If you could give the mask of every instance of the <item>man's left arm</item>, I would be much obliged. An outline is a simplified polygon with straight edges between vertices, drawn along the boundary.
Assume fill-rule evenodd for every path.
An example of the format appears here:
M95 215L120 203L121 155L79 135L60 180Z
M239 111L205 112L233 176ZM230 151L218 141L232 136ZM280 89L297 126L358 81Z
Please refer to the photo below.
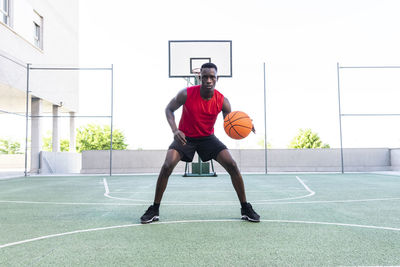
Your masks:
M223 106L222 105L223 118L225 118L231 111L231 107L230 103L226 97L224 97Z
M224 120L225 118L231 111L231 106L229 100L225 97L224 96L224 100L222 109ZM254 125L253 123L252 128L252 130L255 134L256 132Z

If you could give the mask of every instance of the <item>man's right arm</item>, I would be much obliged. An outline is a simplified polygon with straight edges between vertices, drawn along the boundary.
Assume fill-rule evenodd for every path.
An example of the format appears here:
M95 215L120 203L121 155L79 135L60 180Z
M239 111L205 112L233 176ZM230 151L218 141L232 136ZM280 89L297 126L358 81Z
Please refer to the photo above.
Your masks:
M177 127L175 120L174 112L182 106L186 101L187 96L187 92L186 88L182 90L170 101L165 110L166 115L167 119L168 122L174 135L174 139L178 141L182 142L182 144L186 144L186 139L184 133L180 131Z

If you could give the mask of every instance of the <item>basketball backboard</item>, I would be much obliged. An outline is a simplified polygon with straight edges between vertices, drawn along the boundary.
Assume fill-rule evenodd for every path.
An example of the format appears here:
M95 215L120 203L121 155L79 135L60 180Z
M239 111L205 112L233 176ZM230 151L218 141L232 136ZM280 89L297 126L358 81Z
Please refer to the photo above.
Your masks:
M169 68L169 78L187 78L196 76L196 71L192 71L200 68L202 64L209 62L214 63L218 69L218 77L232 77L232 41L228 40L173 40L168 42Z

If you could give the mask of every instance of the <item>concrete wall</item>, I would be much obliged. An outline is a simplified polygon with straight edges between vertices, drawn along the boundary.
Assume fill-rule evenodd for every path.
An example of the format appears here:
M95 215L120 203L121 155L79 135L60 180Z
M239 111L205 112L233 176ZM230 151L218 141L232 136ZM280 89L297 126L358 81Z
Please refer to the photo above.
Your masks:
M156 173L160 170L166 155L166 150L115 150L113 154L112 162L113 166L113 173L117 174L120 173ZM110 151L82 151L82 168L81 173L85 174L90 173L98 174L99 173L109 173L110 159ZM179 162L176 168L177 172L184 173L185 163Z
M312 150L304 149L299 149L287 150L284 149L280 150L269 150L269 157L268 166L270 171L308 171L312 172L327 171L341 171L341 162L340 149L316 149ZM368 148L364 149L356 148L343 150L344 171L381 171L390 170L390 164L389 149L385 148Z
M306 150L284 149L272 149L268 151L268 172L341 172L340 149L324 149ZM85 151L81 154L66 152L42 152L40 154L40 174L65 174L72 173L95 174L109 174L109 151ZM400 171L400 149L374 148L367 149L344 149L345 172L357 171ZM113 173L158 173L165 158L166 150L126 150L124 151L113 151ZM230 151L242 172L265 172L265 155L264 150L234 150ZM24 170L24 154L10 155L0 155L0 172ZM173 173L184 173L185 162L180 162ZM214 166L217 173L225 173L225 170L214 160ZM197 154L193 161L197 163Z
M317 149L313 150L289 149L270 149L267 154L268 162L268 171L275 172L322 172L326 171L339 172L341 171L340 149ZM113 151L113 173L158 173L165 157L166 150L145 150L141 151L131 150ZM391 170L390 153L390 149L384 148L369 148L365 149L344 149L344 171L387 171ZM238 150L232 149L230 151L242 172L265 172L265 154L264 150ZM82 154L82 173L109 173L109 151L84 151ZM183 173L185 166L184 162L180 162L175 170L175 173ZM214 162L216 173L226 171L216 162ZM400 168L400 155L398 157L399 166ZM198 161L195 156L194 162Z
M0 154L0 170L1 172L14 171L24 171L25 167L25 154ZM28 157L28 164L30 160ZM29 164L28 165L29 168Z
M391 170L394 171L400 171L400 149L391 149L390 152L391 166Z
M39 159L39 174L71 174L75 173L78 174L81 172L82 160L81 154L77 153L65 152L51 152L41 151ZM0 154L0 173L4 174L10 172L19 172L23 173L25 169L25 154ZM28 171L30 168L30 157L28 157Z
M82 159L81 154L77 153L63 152L51 152L41 151L40 153L39 174L61 174L76 173L80 173L82 164L81 165Z

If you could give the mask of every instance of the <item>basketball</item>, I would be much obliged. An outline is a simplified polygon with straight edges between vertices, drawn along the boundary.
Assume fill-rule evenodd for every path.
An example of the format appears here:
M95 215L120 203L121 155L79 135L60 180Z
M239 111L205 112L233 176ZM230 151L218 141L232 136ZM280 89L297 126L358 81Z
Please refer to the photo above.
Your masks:
M240 111L233 111L226 116L224 120L224 129L228 136L234 139L242 139L248 136L250 133L253 127L252 121L250 117L245 113Z

